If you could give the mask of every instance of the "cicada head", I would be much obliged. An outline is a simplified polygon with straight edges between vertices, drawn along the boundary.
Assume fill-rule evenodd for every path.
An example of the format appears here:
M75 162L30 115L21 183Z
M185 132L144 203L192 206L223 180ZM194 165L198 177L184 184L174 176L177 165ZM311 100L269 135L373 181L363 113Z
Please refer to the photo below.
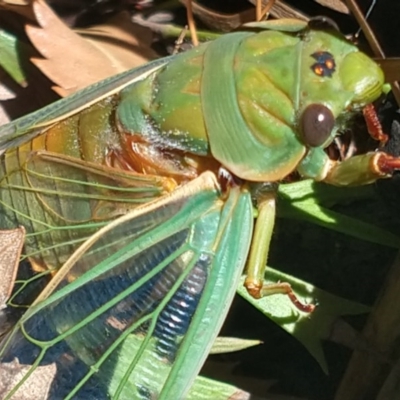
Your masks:
M304 35L301 48L301 61L299 65L299 83L293 95L295 109L297 109L298 134L302 142L308 147L325 147L333 140L338 130L353 112L374 101L383 93L388 91L383 72L377 63L358 49L355 45L348 41L336 31L328 31L310 30Z

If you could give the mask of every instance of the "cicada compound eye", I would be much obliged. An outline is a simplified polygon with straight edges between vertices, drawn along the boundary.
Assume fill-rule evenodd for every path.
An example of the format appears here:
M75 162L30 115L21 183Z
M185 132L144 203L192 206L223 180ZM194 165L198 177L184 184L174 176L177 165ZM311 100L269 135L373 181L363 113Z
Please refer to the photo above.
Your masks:
M318 147L324 144L330 136L335 124L335 119L333 114L329 108L321 104L312 104L307 106L303 112L300 119L300 131L301 137L305 145L312 147Z

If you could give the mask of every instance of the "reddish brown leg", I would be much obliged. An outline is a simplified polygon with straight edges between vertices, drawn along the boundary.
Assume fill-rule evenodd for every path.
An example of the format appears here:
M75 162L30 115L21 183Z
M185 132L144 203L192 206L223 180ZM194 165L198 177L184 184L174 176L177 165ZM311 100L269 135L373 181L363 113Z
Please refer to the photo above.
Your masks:
M385 153L379 153L380 157L378 159L377 164L380 172L385 174L389 174L392 175L395 170L400 170L400 158L394 157L389 155Z
M363 113L367 126L368 131L372 138L380 142L380 146L382 146L386 143L388 139L388 135L383 132L382 126L378 118L375 108L373 104L367 104L363 109Z
M314 311L316 307L314 304L303 304L297 297L293 291L290 284L285 282L278 282L280 283L264 285L261 287L259 297L263 297L279 293L287 295L295 306L302 312L310 313Z

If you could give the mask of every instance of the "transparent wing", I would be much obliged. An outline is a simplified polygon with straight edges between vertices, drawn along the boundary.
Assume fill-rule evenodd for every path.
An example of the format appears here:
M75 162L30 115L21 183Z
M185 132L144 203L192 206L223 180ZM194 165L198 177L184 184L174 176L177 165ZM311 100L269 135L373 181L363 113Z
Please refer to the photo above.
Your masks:
M9 301L13 304L30 304L28 298L37 291L36 285L41 285L41 280L47 280L50 270L58 269L79 246L101 227L106 225L109 221L127 213L139 205L147 203L170 192L174 187L170 179L126 171L64 155L45 151L38 152L20 152L16 154L6 154L3 165L5 174L0 177L0 226L10 228L20 225L24 226L27 232L23 258L29 258L36 272L45 272L42 277L20 274L18 282L22 289Z
M238 187L232 189L222 198L214 174L206 173L169 195L139 208L102 229L88 240L75 252L1 346L0 357L0 396L6 399L68 398L83 399L160 399L183 398L194 380L223 321L229 307L245 262L251 239L253 218L250 195Z

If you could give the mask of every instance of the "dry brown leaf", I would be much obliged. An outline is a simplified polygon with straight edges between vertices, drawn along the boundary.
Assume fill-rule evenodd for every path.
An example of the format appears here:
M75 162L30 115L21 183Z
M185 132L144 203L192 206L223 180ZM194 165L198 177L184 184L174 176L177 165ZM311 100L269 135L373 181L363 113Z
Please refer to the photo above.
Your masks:
M134 60L130 57L130 62L119 59L117 53L110 50L99 50L99 45L95 46L74 32L61 21L46 4L43 0L35 0L32 6L39 26L26 25L26 32L32 43L44 58L43 59L35 58L31 60L38 68L59 87L52 88L61 95L65 96L100 80L141 64L148 59L145 57ZM124 32L122 25L118 37L113 36L114 42L119 41L126 48L132 46L132 42L125 40L129 33ZM118 30L115 26L110 32L111 35L118 35ZM126 56L126 51L120 51L121 57Z
M7 4L18 5L23 5L21 6L28 5L30 2L30 0L3 0L1 1Z
M345 14L349 14L350 12L347 6L340 0L313 0L315 1L321 5L325 7L329 8L341 13Z
M237 28L245 23L254 21L255 17L255 12L254 8L250 8L240 12L227 14L228 13L223 13L201 4L194 0L192 0L192 6L193 14L203 23L208 27L215 29L222 32L230 32ZM187 6L187 0L179 0L182 5Z
M55 363L43 366L37 366L36 368L25 382L21 385L16 393L9 399L14 400L31 400L44 399L48 398L48 394L53 380L57 371ZM15 387L25 376L33 366L27 365L20 364L16 359L9 363L2 363L2 367L0 373L0 398L4 398L11 389Z
M274 4L270 12L270 15L276 18L294 18L307 21L310 18L306 14L288 4L282 0L277 0ZM262 6L265 7L271 0L262 0ZM256 5L257 0L247 0L254 5Z
M302 11L294 7L290 4L283 0L276 0L272 8L270 13L272 17L279 18L295 18L303 20L308 20L308 16ZM313 0L323 6L334 10L343 13L348 14L349 10L342 0ZM271 1L269 0L262 0L263 8ZM256 5L256 0L249 0L252 4ZM300 6L300 2L296 2L298 3L299 8Z
M384 71L386 80L388 82L399 81L400 79L400 57L394 57L392 58L380 58L376 59L377 62L381 67Z
M122 12L113 17L104 25L95 26L78 32L88 41L101 52L103 52L105 56L114 67L120 71L126 70L142 64L158 56L150 47L152 40L152 32L148 29L132 23L131 18L128 12Z
M3 102L13 99L16 97L16 93L10 87L5 84L5 81L11 82L11 79L5 71L0 69L0 125L2 125L10 121L10 118L8 114L3 105Z
M6 301L9 297L13 288L18 268L21 252L25 237L25 229L22 227L10 230L0 230L0 277L1 275L0 284L0 308L4 307Z
M32 0L28 0L26 1L22 0L20 1L16 0L14 1L4 0L0 0L0 9L2 9L10 11L19 15L29 20L33 21L35 20L31 6Z

